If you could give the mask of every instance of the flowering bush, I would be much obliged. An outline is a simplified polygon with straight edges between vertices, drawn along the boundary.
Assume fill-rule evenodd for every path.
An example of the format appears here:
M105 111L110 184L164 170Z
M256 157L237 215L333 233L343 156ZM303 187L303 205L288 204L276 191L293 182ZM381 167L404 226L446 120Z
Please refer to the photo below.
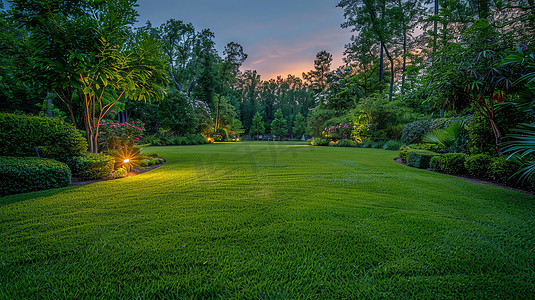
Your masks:
M99 139L98 141L100 150L116 150L126 146L131 147L133 146L143 139L144 125L146 124L139 121L134 121L122 123L116 123L108 121L99 124Z
M354 135L355 130L355 126L352 126L348 124L344 124L340 123L340 124L333 126L325 128L324 132L323 133L323 137L329 140L334 141L341 139L352 139Z

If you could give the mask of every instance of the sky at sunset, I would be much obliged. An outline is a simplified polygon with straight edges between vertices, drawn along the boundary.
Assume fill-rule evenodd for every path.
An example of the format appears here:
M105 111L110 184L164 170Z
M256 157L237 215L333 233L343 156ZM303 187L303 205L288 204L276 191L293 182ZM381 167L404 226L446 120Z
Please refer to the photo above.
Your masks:
M316 53L322 50L326 50L332 54L334 59L333 63L334 67L341 65L344 48L345 44L349 42L351 35L350 29L341 29L340 24L344 21L342 8L335 8L338 1L326 0L139 0L138 11L140 15L138 25L142 25L149 19L155 27L172 18L193 24L198 31L208 28L214 32L218 51L222 56L222 50L227 43L233 41L242 45L249 56L241 70L254 69L265 79L269 79L281 75L285 76L289 74L299 75L312 69Z

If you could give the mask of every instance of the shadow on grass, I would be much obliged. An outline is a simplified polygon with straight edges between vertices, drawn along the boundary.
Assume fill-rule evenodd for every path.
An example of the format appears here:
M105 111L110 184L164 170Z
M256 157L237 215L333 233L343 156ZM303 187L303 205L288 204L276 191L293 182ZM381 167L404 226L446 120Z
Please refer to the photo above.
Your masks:
M54 188L46 190L35 191L18 194L3 196L0 197L0 207L8 205L19 202L36 199L44 197L47 197L67 192L72 191L81 187L85 185L73 185L75 186L70 186L59 188Z

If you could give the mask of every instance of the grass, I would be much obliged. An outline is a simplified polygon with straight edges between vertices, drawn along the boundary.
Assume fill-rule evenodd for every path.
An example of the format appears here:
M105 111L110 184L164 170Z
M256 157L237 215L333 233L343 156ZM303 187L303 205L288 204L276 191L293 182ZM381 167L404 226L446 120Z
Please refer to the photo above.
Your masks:
M155 152L168 160L165 165L150 172L123 179L0 198L0 297L4 299L39 298L74 298L97 297L122 299L185 298L229 298L240 299L263 298L334 298L387 298L391 299L414 298L534 298L535 291L534 197L498 187L483 185L436 173L411 168L394 163L396 152L386 150L307 146L296 143L252 142L178 147L147 147L144 151Z

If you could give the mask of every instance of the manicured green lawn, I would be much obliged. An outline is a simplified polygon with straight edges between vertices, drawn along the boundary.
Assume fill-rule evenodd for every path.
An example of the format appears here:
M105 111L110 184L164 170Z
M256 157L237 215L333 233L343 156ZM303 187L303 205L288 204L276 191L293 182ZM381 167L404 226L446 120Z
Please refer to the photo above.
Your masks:
M535 294L535 197L504 189L470 182L444 175L395 164L396 152L371 149L313 147L302 144L252 142L194 146L144 148L145 152L155 152L169 161L163 166L148 173L124 179L0 198L0 297L6 299L35 298L84 298L90 296L121 299L143 298L323 298L389 298L393 299L412 298L533 298Z

